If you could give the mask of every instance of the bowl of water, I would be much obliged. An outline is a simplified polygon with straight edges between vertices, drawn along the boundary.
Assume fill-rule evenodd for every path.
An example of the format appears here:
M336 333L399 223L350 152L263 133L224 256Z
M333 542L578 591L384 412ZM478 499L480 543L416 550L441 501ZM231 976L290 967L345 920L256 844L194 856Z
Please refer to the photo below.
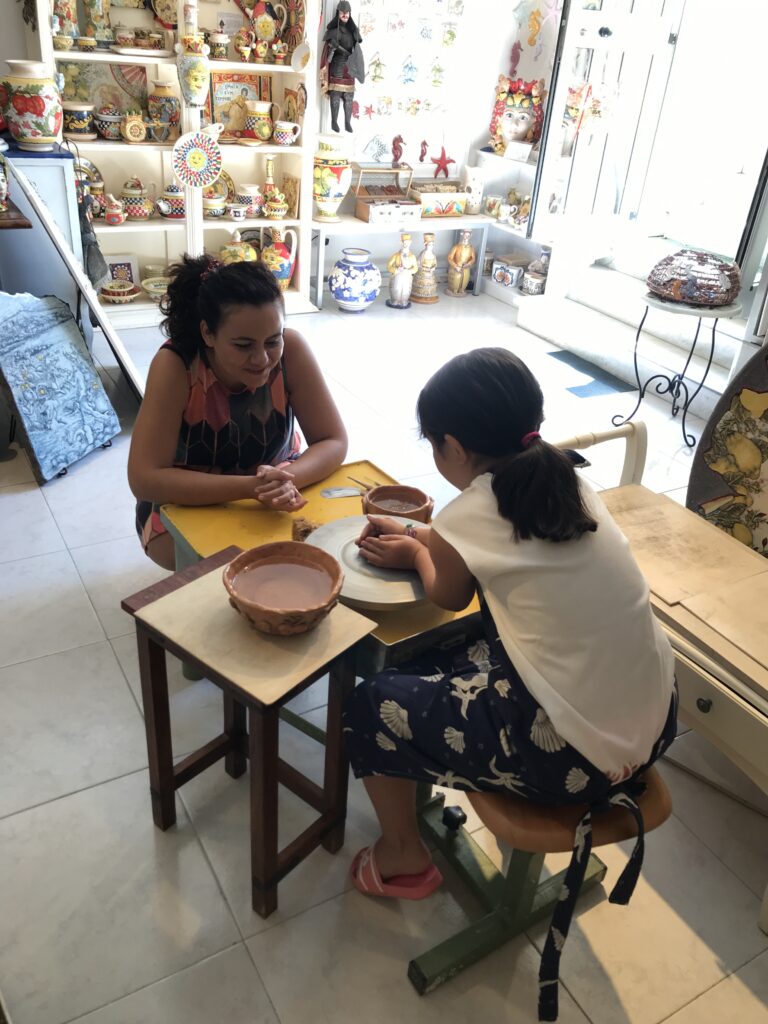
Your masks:
M224 568L223 583L229 595L230 604L257 630L270 635L287 636L303 633L315 628L337 603L344 578L340 564L334 557L322 550L299 542L286 541L266 544L243 552Z
M424 492L416 488L402 485L384 485L372 488L362 496L363 514L403 516L422 523L430 523L435 501Z

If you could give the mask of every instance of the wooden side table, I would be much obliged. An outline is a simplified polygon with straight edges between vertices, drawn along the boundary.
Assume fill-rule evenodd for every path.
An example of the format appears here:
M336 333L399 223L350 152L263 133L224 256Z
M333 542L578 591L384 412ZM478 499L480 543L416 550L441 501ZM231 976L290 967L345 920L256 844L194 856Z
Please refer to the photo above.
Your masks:
M342 705L356 684L352 648L375 627L375 623L340 604L311 632L293 637L271 637L256 632L230 605L221 578L221 568L241 550L234 545L122 601L122 608L135 617L147 741L153 820L162 831L176 823L175 790L224 757L226 773L235 779L243 774L250 758L252 906L264 918L277 908L277 884L319 844L333 854L343 846L346 811L348 766L342 743ZM166 650L190 664L223 691L223 732L174 766L172 752L169 699L165 655ZM322 788L279 757L279 707L328 672L329 690L324 779ZM316 820L283 850L278 850L278 782L284 785L320 813Z
M617 426L631 421L637 412L649 386L653 383L655 392L660 395L670 394L672 398L672 416L676 417L682 408L681 426L685 445L694 448L697 439L686 431L686 418L691 405L705 383L713 358L716 339L717 320L737 317L741 310L740 304L736 303L718 307L704 307L666 301L648 292L644 298L646 307L636 333L633 356L635 377L638 390L637 402L633 410L625 418L618 414L612 418L612 425ZM682 370L671 376L661 373L654 374L641 383L638 362L638 348L644 324L651 308L674 314L692 316L698 318L695 334ZM700 381L690 390L685 378L696 348L704 318L712 320L711 335L706 367Z

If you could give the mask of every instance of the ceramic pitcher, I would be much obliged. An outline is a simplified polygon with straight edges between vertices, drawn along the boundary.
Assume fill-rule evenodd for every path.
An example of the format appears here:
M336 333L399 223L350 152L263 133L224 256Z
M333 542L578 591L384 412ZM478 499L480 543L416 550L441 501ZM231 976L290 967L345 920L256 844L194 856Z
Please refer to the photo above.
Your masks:
M297 252L297 235L292 229L284 229L271 228L266 229L267 237L272 239L271 244L264 246L264 228L261 232L261 259L266 264L277 280L281 291L287 290L291 282L295 267ZM288 236L291 242L290 250L283 239L284 236Z
M244 136L257 139L266 142L272 137L274 125L272 113L272 108L276 109L275 118L280 118L281 108L277 103L268 101L247 101L247 109Z

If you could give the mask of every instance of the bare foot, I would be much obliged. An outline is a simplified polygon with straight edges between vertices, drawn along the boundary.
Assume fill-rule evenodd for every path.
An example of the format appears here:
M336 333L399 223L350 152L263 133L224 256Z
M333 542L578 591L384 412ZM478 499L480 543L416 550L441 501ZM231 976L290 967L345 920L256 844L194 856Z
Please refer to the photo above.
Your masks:
M432 862L431 854L425 844L420 840L411 847L404 849L388 844L382 836L375 844L375 861L382 879L385 880L401 874L420 874L427 870Z

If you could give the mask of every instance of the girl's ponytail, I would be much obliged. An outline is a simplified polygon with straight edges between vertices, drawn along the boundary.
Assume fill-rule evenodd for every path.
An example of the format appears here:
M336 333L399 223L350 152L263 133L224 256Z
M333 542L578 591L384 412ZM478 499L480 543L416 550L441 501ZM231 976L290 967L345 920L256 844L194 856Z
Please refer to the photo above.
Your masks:
M541 439L538 431L543 419L543 396L538 383L528 367L516 356L504 349L484 348L455 357L432 377L419 396L417 410L422 435L428 437L439 449L448 434L452 436L492 474L492 484L500 514L512 524L515 538L525 540L534 537L556 542L575 539L598 527L584 504L573 463L569 456Z
M275 301L284 307L284 299L276 279L264 262L241 262L225 265L215 257L205 254L198 257L184 255L179 262L169 267L170 281L166 295L161 301L160 307L165 317L161 325L163 332L189 363L205 345L200 329L201 321L205 321L211 331L215 333L228 307L243 305L261 306Z

